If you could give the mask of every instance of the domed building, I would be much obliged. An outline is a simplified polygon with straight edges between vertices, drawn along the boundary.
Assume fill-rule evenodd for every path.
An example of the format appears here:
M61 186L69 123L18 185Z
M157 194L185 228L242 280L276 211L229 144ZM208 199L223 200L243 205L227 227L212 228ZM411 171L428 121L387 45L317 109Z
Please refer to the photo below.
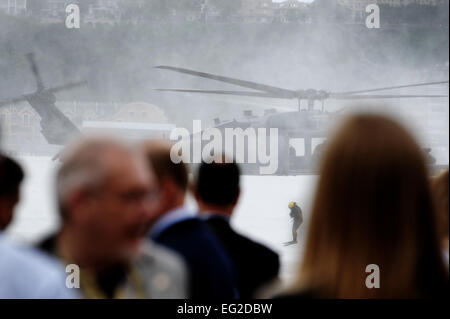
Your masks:
M157 106L148 103L142 102L133 102L123 106L118 111L112 118L113 121L124 122L131 122L142 123L140 122L149 123L158 123L160 124L168 122L167 118L164 112Z

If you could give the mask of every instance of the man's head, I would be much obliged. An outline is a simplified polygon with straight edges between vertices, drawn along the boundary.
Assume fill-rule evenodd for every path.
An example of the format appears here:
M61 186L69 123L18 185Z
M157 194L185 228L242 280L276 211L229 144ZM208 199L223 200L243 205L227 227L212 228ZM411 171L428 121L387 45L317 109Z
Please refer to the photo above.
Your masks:
M163 140L150 140L143 144L143 148L147 159L148 166L152 168L155 174L157 180L159 192L158 197L159 207L155 212L152 219L155 222L166 213L185 204L184 203L185 197L188 186L188 171L186 165L182 162L178 163L174 163L171 159L170 153L172 144Z
M57 179L58 198L64 230L73 235L69 237L83 247L83 258L92 259L98 263L107 263L126 262L135 255L148 229L152 206L150 194L155 190L154 178L152 173L145 164L143 156L135 150L114 140L98 138L83 140L69 150L62 158L63 163L58 172Z
M0 231L5 230L12 220L15 206L19 202L20 192L20 186L24 177L24 173L19 164L9 157L0 155Z
M240 193L240 170L238 166L235 162L230 163L226 163L225 159L221 157L221 160L213 160L212 163L206 163L204 162L199 166L195 182L192 187L192 192L198 204L200 212L211 212L220 213L229 216L231 215L238 201Z

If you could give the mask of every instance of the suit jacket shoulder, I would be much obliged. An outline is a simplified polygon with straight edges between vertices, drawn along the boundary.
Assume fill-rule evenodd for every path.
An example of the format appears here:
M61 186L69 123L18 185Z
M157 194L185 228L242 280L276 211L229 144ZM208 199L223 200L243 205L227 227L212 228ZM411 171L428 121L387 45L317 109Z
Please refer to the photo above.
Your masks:
M236 280L230 258L223 247L220 242L205 222L197 218L184 220L170 226L153 239L155 242L175 251L183 257L190 272L190 293L192 298L217 299L232 299L237 297Z
M231 258L237 278L239 289L243 298L252 298L259 287L278 277L280 264L278 254L273 251L269 248L242 235L233 230L228 221L220 217L214 216L207 219L207 223L218 237Z

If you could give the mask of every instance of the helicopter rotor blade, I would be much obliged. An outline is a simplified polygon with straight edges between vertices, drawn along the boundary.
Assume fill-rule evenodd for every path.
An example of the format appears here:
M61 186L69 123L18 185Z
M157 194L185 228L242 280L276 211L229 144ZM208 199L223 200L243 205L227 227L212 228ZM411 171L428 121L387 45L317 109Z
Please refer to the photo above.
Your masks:
M332 95L328 98L330 99L339 100L354 100L375 99L388 99L407 98L441 98L450 97L447 95L340 95L334 96L336 95Z
M45 89L45 87L38 68L34 58L34 54L32 53L27 53L26 56L29 62L34 76L36 81L37 89L39 91L41 91Z
M213 90L201 90L181 89L155 89L153 90L165 92L189 93L211 94L224 95L242 96L255 97L269 98L282 99L288 99L285 97L280 97L279 95L275 94L267 93L263 92L241 91L235 91Z
M265 92L273 94L278 96L278 98L295 98L296 91L281 88L254 82L242 80L234 78L228 77L207 73L181 68L168 66L157 66L153 68L159 69L168 70L176 72L213 80L230 84L243 87Z
M44 93L54 93L65 90L71 89L76 87L81 86L87 83L87 81L80 81L78 82L74 82L63 85L48 89L46 89L43 91L37 93L25 94L19 97L18 97L3 101L0 101L0 107L17 103L24 101L27 101L34 96Z
M334 95L347 95L365 93L381 91L388 90L405 88L416 87L426 86L442 84L447 84L450 82L448 81L436 81L438 82L433 82L421 83L405 85L393 86L389 87L379 88L364 90L354 91L342 92L338 92L332 94Z
M88 83L87 81L79 81L77 82L73 82L59 86L54 87L49 89L46 89L45 92L54 93L56 93L60 91L67 90L77 87L82 86Z

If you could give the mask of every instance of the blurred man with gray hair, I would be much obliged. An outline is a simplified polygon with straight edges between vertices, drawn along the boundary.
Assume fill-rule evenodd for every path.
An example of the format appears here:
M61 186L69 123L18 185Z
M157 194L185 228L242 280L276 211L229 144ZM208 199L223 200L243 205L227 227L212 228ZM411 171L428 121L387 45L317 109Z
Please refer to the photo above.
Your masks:
M157 203L155 179L138 150L118 141L104 138L88 138L80 141L62 155L62 164L57 175L57 196L62 224L59 232L43 241L40 245L42 249L59 257L67 264L72 264L79 269L79 287L84 298L186 298L186 275L183 263L177 255L145 239L153 209Z

